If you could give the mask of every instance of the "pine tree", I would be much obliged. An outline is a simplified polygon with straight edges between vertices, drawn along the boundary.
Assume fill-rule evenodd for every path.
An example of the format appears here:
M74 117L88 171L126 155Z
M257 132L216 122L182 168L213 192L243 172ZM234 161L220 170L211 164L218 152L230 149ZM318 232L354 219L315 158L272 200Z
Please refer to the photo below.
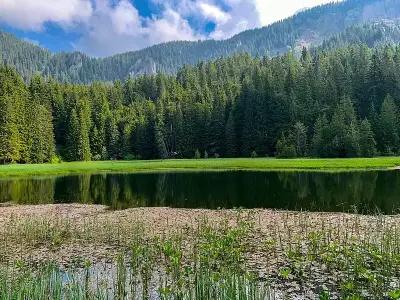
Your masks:
M345 152L346 157L356 157L360 156L360 134L359 132L357 123L353 122L351 122L347 129L344 144Z
M398 153L400 140L399 136L398 119L398 111L393 99L390 95L387 95L382 104L379 119L379 144L379 149L383 154L390 155Z
M306 156L308 152L307 139L307 130L304 124L300 122L296 122L293 129L293 137L295 148L296 155L302 157Z
M163 133L163 124L162 120L160 116L157 116L157 118L155 124L155 128L154 132L155 136L155 142L157 150L158 157L162 159L164 159L168 158L168 152L165 143Z
M0 163L4 164L24 161L27 156L26 139L24 135L25 129L25 106L26 98L25 87L20 77L12 69L5 67L0 67Z
M75 109L73 109L70 115L69 119L69 123L67 136L66 141L66 150L65 154L64 154L67 160L72 161L77 161L81 160L80 150L79 148L80 130L80 126L78 116Z
M231 112L228 119L225 130L225 156L230 157L235 157L237 154L237 143L236 138L237 140L235 125L234 117L233 112Z
M14 99L10 98L9 96L1 95L0 98L0 161L2 164L14 162L18 162L20 158L21 139L17 124L14 118L14 114L11 103Z
M363 157L373 157L376 153L376 143L373 132L371 128L371 125L368 119L365 119L361 122L360 127L360 155Z
M79 133L78 154L79 160L86 161L91 161L91 154L89 134L90 126L91 126L90 121L90 111L87 99L81 99L78 106L79 129Z
M107 119L106 124L106 140L107 154L107 158L113 160L122 158L119 147L119 133L117 125L115 119L115 117L111 116L110 115Z
M292 158L297 157L296 149L296 145L294 143L293 136L285 136L283 133L278 141L276 147L277 153L276 151L276 156L279 158Z
M315 124L314 129L314 133L312 141L313 155L316 156L323 157L327 157L329 154L329 149L328 141L329 137L328 133L329 129L328 125L328 121L325 115L323 116L318 118Z

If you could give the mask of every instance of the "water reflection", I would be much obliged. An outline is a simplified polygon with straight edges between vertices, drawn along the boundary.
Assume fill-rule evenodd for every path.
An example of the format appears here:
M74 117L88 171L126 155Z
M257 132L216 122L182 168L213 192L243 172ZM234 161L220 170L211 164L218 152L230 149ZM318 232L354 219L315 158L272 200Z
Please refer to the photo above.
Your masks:
M275 172L261 172L237 171L231 172L162 173L81 175L74 176L0 180L0 202L10 201L21 204L64 203L83 203L104 204L116 209L135 207L164 206L186 208L230 208L234 207L257 208L267 208L318 211L354 211L355 207L360 212L380 212L388 214L398 211L400 207L400 172L392 171L351 172L345 173Z

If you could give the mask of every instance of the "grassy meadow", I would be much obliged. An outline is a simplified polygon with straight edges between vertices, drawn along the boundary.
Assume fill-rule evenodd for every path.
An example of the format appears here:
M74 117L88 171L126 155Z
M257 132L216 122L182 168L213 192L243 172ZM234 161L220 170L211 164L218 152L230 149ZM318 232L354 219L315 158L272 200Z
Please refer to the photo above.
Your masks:
M55 164L33 164L21 165L17 164L0 166L0 177L40 175L64 175L78 173L128 172L161 171L181 171L188 170L192 171L233 170L297 170L330 171L353 170L378 169L392 169L400 166L400 157L381 157L377 158L330 159L286 159L264 158L242 158L226 159L222 158L214 159L183 159L179 160L121 161L103 161L81 162L66 162Z

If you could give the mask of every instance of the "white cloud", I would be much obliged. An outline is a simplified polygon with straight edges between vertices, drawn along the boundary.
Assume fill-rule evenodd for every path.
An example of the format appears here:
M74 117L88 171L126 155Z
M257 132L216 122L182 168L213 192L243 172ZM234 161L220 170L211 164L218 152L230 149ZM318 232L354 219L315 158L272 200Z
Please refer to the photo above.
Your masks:
M274 22L288 17L294 14L300 10L306 8L314 7L315 6L329 3L335 1L342 1L340 0L278 0L280 1L272 0L253 0L259 16L259 21L262 26L268 25Z
M109 12L107 6L105 13L109 13L113 27L118 34L129 34L141 27L140 21L140 17L138 12L133 6L130 2L123 0L118 4L114 10L110 9Z
M216 23L215 31L210 34L210 37L216 39L223 39L228 38L236 34L245 30L261 26L257 9L253 0L224 0L224 4L229 8L227 12L231 17L225 21L217 22Z
M65 26L69 26L77 22L85 21L92 13L92 6L90 0L58 0L54 1L48 0L0 0L0 21L4 22L10 25L21 29L38 31L43 29L44 22L55 22Z
M106 0L97 0L95 9L92 16L88 21L86 27L84 27L82 36L75 46L79 50L95 56L103 56L141 49L159 43L177 40L195 40L203 37L196 34L190 26L188 21L183 18L178 12L170 8L164 10L161 16L148 18L141 18L136 8L127 0L122 0L113 6Z
M218 6L203 2L199 2L197 5L200 10L202 15L210 20L214 21L218 23L226 23L231 17L229 14L225 12L220 8Z

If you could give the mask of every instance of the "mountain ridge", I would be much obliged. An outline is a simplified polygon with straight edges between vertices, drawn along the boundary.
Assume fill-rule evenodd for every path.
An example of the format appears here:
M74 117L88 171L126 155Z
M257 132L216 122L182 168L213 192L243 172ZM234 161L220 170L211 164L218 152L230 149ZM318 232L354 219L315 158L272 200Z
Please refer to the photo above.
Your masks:
M102 58L91 57L81 52L70 52L54 53L25 41L20 40L7 33L0 33L0 58L4 64L14 66L23 77L28 79L35 73L40 73L45 76L50 76L64 82L89 83L95 81L106 81L123 80L127 77L159 72L168 73L173 73L185 65L193 65L197 63L244 52L248 53L254 56L275 56L291 51L299 51L303 47L316 47L354 26L383 20L396 21L400 18L400 0L349 0L341 2L334 2L307 9L293 16L264 27L244 31L226 40L208 40L191 42L187 41L177 41L159 44L136 51L132 51Z

